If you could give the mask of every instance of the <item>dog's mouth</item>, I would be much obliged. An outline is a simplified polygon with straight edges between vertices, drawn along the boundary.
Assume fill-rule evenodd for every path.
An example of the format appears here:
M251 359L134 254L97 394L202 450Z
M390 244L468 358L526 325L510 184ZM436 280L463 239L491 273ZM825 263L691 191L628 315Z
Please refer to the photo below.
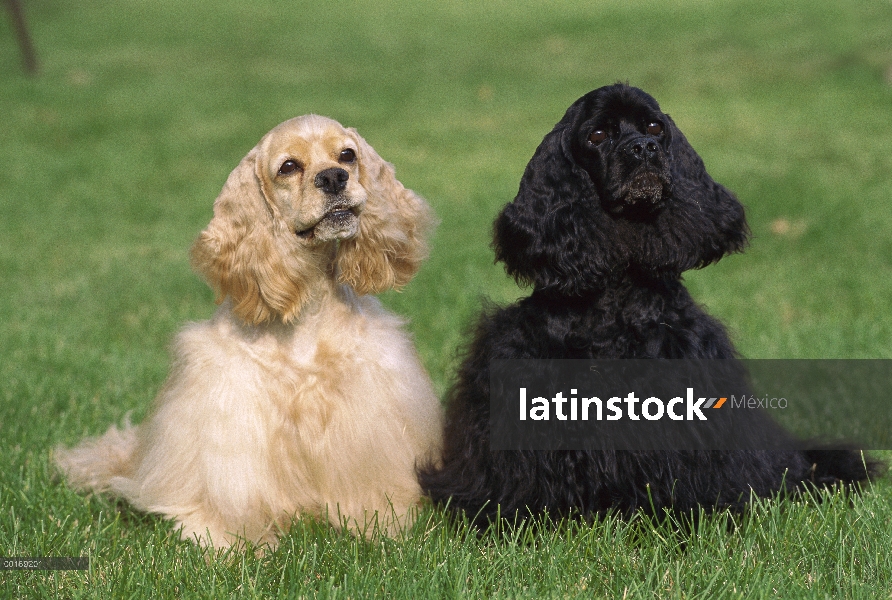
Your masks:
M628 205L647 204L657 205L662 201L664 184L662 180L656 173L650 172L644 172L633 178L627 187L626 192L623 198L624 203Z
M626 184L621 187L607 207L612 214L632 218L646 218L660 211L669 197L669 184L660 173L650 170L642 170L630 177Z
M316 223L309 227L295 232L298 238L309 241L315 240L320 241L326 241L337 238L349 237L355 234L358 226L358 219L361 206L337 206L331 207Z

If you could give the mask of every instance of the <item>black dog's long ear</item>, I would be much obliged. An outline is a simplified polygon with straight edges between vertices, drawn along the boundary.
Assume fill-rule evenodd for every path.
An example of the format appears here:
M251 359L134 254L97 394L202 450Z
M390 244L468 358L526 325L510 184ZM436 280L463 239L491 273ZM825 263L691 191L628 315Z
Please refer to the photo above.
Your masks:
M612 238L604 229L612 226L604 216L597 193L586 172L573 161L570 145L573 106L565 117L543 140L525 169L516 198L505 206L494 222L493 245L496 260L504 263L507 272L521 285L533 285L538 289L573 295L590 286L592 280L606 273L616 262L616 250L604 242Z
M667 116L671 129L672 140L670 148L672 177L672 195L674 201L669 204L669 212L673 214L673 220L682 220L672 226L685 233L686 240L683 256L678 256L678 265L680 272L692 268L700 268L716 262L727 254L744 250L749 240L750 231L745 218L744 208L732 192L712 179L706 170L704 163L671 118Z

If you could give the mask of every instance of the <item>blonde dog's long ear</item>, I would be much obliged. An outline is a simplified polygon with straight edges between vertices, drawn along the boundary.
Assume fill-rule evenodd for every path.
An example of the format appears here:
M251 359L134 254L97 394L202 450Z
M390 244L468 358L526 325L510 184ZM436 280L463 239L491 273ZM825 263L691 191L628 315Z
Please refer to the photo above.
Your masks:
M369 195L360 218L359 232L353 238L341 241L336 258L340 282L349 284L360 294L377 293L394 287L398 288L409 282L429 252L425 238L436 222L433 213L425 201L400 183L396 178L393 166L381 158L377 153L354 129L349 128L358 140L360 160L360 182Z
M264 192L261 175L257 165L258 149L254 148L231 173L214 204L214 217L193 244L190 255L193 268L204 276L216 294L217 304L230 295L234 313L249 324L258 324L279 317L286 322L292 319L306 301L309 287L308 275L312 272L310 257L295 249L294 236Z

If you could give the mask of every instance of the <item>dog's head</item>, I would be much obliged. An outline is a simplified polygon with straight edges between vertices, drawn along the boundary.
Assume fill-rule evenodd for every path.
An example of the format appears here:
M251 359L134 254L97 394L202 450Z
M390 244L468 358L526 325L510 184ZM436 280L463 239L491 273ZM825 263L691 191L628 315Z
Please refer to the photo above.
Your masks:
M731 192L711 179L699 157L672 120L647 93L622 83L596 89L576 101L538 147L524 174L517 197L505 207L495 222L493 243L497 260L504 261L507 271L521 283L563 294L575 295L603 287L605 278L631 270L655 277L676 276L684 270L706 266L745 246L749 234L742 207Z
M323 116L309 115L288 120L270 131L232 172L214 205L214 218L194 243L191 254L194 267L204 275L217 294L218 302L230 295L235 313L252 325L278 318L287 322L297 315L321 277L330 277L352 286L359 294L374 293L407 284L428 252L424 237L434 220L426 203L396 180L394 171L357 132Z
M357 234L360 216L366 204L368 193L360 181L361 158L359 135L317 115L290 120L278 126L265 136L258 146L255 160L256 176L261 189L272 210L292 229L298 240L306 246L311 247L335 240L351 238Z
M663 114L654 98L635 88L625 87L609 93L590 94L579 112L579 117L572 127L570 144L573 160L588 173L604 209L613 215L647 219L660 209L671 193L672 175L670 167L670 152L673 128L667 115Z

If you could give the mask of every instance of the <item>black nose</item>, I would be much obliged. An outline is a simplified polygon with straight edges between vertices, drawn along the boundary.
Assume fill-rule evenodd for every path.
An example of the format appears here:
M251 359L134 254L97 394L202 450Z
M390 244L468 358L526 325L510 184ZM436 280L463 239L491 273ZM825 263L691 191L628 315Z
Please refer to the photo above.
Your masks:
M659 145L656 140L650 137L638 137L629 142L624 148L624 152L631 158L638 160L646 160L656 157L660 149Z
M316 187L321 189L325 192L331 194L337 193L345 189L349 176L348 172L341 168L333 167L320 172L315 176L314 183Z

